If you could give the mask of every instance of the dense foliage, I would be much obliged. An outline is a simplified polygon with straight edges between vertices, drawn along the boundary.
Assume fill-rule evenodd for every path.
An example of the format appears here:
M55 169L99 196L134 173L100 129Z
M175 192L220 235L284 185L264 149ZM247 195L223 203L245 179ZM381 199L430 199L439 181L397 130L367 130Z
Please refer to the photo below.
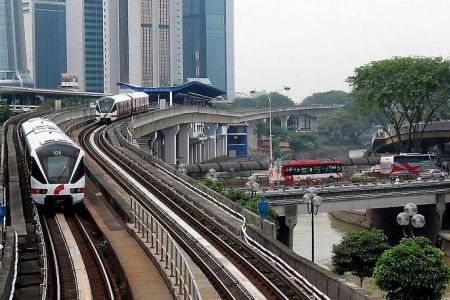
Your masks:
M307 151L316 149L318 146L318 139L317 134L316 134L312 132L302 132L290 131L288 134L291 149L293 149L295 153L296 152Z
M217 192L222 194L226 197L234 202L240 203L243 207L257 214L257 203L260 197L253 197L243 191L239 190L232 190L225 192L223 188L223 184L216 180L207 179L203 179L199 181L201 183ZM275 211L271 208L270 208L267 216L269 220L278 225L277 215Z
M390 136L395 143L396 151L405 150L409 152L418 151L423 134L429 121L440 115L439 111L442 106L446 105L450 96L450 61L439 57L395 57L390 59L375 61L355 69L355 74L347 79L352 90L351 95L355 106L364 115L372 114L377 122ZM403 144L400 131L403 126L407 129L408 136ZM419 126L419 122L423 122L424 126ZM404 143L404 149L401 148Z
M302 102L303 105L345 105L349 103L349 97L347 93L343 91L331 90L331 91L316 93L304 99Z
M371 121L366 117L362 115L357 113L351 105L348 105L344 107L334 110L325 116L319 119L319 129L322 133L326 133L332 138L338 140L342 140L346 138L352 142L356 143L361 134L370 127L372 126Z
M254 96L256 97L251 97L235 98L231 104L233 108L269 108L269 101L267 95L263 93L259 94ZM276 92L269 93L273 108L294 106L295 104L293 100L286 96Z
M336 273L341 274L348 272L360 278L360 285L362 285L364 278L372 276L374 268L380 255L387 249L389 248L388 240L383 231L376 229L369 230L364 230L347 233L339 244L333 245L332 254L332 263Z
M387 292L387 299L411 300L428 299L428 300L441 299L443 292L447 286L450 278L450 269L445 264L443 260L443 252L431 244L429 240L423 237L419 237L414 239L403 239L398 245L387 251L381 256L374 270L374 275L377 284L383 291Z
M6 100L0 99L0 122L2 123L4 122L11 117L12 113Z

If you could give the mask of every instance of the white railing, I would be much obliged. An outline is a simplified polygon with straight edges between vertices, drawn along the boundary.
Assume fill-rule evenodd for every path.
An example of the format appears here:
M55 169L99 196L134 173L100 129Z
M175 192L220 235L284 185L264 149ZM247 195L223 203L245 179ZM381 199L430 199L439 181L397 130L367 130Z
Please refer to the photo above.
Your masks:
M132 223L139 236L147 242L154 251L155 255L159 256L159 261L161 265L169 274L169 276L174 278L174 291L178 290L178 294L182 296L187 300L198 300L202 299L194 277L190 268L178 245L162 225L135 199L131 196L131 205L130 210Z

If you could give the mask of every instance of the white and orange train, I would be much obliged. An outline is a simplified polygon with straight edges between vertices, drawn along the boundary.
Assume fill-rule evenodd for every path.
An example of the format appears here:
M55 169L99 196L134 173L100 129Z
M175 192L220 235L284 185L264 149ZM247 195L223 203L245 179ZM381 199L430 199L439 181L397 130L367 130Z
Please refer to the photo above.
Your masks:
M31 186L31 194L34 202L47 205L60 204L68 206L82 202L84 198L85 184L85 177L83 159L84 155L84 151L79 147L54 123L42 118L33 118L21 124L21 137L25 149L26 163Z

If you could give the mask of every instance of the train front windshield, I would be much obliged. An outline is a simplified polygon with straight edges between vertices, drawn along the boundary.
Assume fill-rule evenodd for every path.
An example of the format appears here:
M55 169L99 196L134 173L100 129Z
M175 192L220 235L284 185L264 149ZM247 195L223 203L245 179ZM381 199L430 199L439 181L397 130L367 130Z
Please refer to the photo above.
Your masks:
M96 110L100 113L107 113L111 112L112 106L113 108L114 101L113 99L106 97L104 98L102 98L97 101L97 105Z
M56 184L60 183L62 184L69 183L69 181L74 169L80 150L70 145L66 145L57 143L53 143L51 144L42 146L36 151L45 174L47 178L49 184Z

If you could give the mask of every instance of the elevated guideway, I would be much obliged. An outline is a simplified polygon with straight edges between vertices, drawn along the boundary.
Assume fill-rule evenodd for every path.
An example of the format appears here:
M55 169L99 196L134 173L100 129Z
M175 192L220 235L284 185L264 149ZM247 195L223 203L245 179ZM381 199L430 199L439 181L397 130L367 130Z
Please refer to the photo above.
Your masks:
M439 148L432 151L437 150L438 153L449 152L445 149L444 144L450 142L450 120L443 120L441 121L437 121L429 122L421 135L424 125L423 123L419 123L419 127L418 129L419 135L412 135L410 138L407 126L402 127L400 131L402 144L406 144L409 138L413 141L421 137L421 147L425 152L430 147L437 145ZM398 138L396 135L394 130L390 130L390 132L380 131L374 135L372 146L375 152L383 153L384 152L394 152L394 144L398 142Z
M129 129L135 139L157 131L179 125L196 122L201 123L230 124L236 124L263 119L268 119L270 115L269 109L262 109L235 111L228 111L199 106L178 106L163 110L153 111L139 115L133 118ZM272 117L296 115L299 114L316 118L323 115L331 110L341 107L336 105L324 106L300 106L272 109Z

